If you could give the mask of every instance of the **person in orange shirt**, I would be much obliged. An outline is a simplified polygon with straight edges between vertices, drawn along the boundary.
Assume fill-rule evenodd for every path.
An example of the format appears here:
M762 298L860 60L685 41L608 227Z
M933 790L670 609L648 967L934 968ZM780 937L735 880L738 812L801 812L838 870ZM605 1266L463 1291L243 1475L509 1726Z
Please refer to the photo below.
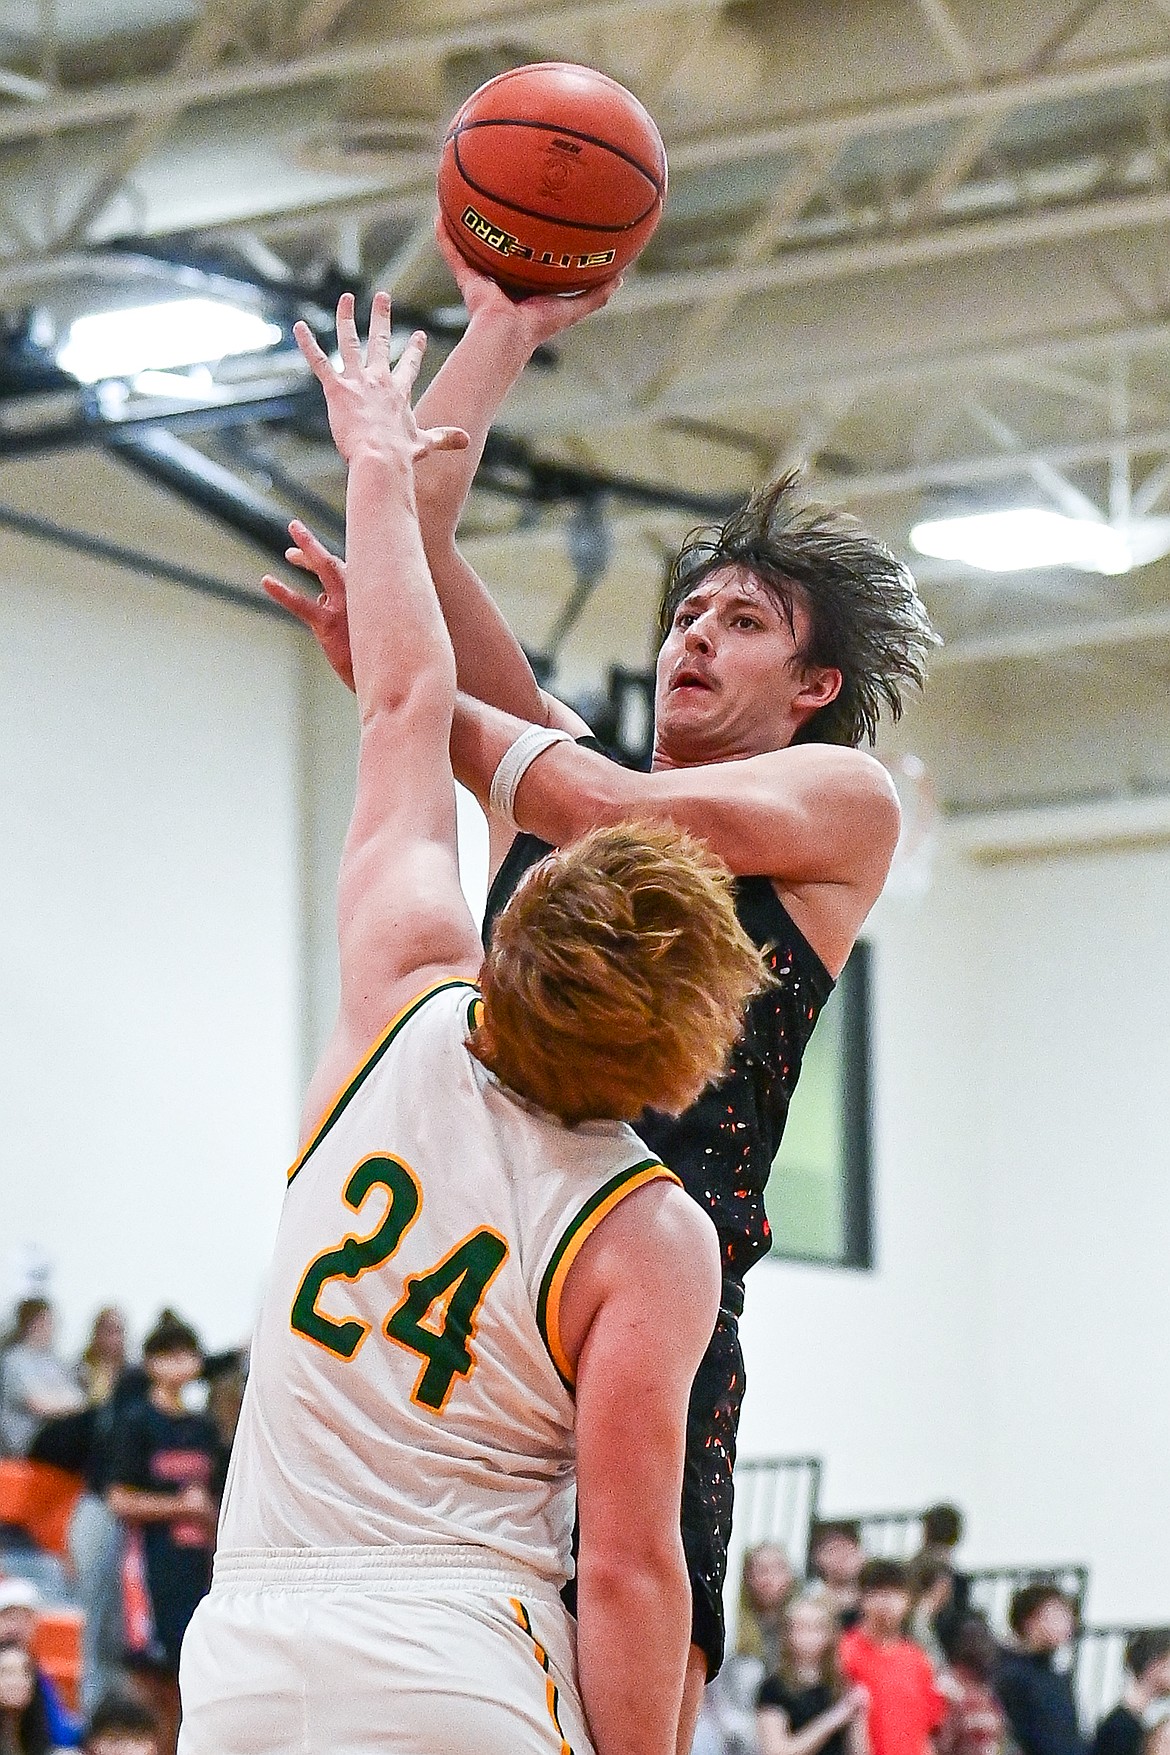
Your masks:
M864 1565L860 1575L861 1623L842 1636L840 1647L840 1668L849 1679L864 1688L869 1696L868 1727L871 1755L932 1755L935 1734L948 1714L948 1702L936 1686L929 1661L919 1647L905 1637L904 1628L912 1597L906 1568L897 1561L873 1558Z

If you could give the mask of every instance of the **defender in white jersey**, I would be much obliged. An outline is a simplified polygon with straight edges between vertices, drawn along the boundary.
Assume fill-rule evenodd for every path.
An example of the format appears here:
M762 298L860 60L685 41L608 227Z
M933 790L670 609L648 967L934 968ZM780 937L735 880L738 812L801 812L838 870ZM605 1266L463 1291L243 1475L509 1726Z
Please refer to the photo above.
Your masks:
M508 908L478 989L479 941L458 884L449 736L455 696L454 663L417 534L412 467L431 450L464 442L457 432L419 433L408 405L422 338L389 369L389 300L377 296L363 365L350 300L339 306L340 376L302 328L299 341L324 386L334 435L348 463L349 624L362 725L357 800L340 875L341 1014L310 1090L303 1147L292 1169L225 1498L212 1592L195 1614L182 1654L183 1755L565 1755L667 1755L673 1746L691 1618L678 1521L688 1389L716 1315L720 1271L712 1226L619 1117L687 1103L728 1052L761 963L736 921L726 873L672 830L605 830L547 862ZM580 1522L579 1639L557 1593L568 1576L575 1505ZM545 745L515 755L512 786Z

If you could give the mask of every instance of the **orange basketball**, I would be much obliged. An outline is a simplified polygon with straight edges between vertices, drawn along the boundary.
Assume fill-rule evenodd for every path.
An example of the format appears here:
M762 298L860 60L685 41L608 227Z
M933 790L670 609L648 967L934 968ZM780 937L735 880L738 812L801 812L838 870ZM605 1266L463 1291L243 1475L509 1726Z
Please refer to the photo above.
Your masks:
M585 290L617 273L643 250L661 217L667 178L666 153L656 125L644 107L620 83L588 67L556 62L523 66L493 78L473 93L452 121L443 145L438 178L439 203L448 229L467 260L514 292L570 293Z

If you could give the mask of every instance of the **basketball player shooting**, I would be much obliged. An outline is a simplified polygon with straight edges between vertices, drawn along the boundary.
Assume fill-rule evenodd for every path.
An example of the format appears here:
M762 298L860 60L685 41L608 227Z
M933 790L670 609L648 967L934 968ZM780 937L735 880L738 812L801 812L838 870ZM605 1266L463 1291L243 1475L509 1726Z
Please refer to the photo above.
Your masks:
M905 689L921 685L933 633L908 573L850 518L801 506L793 477L762 490L721 528L691 538L673 566L663 604L651 773L631 773L604 756L579 717L541 690L517 640L456 544L456 527L491 422L534 348L606 301L613 283L576 299L532 298L518 304L465 263L440 226L437 237L470 311L469 327L419 404L426 420L459 420L472 438L467 451L429 458L419 470L420 518L430 566L454 646L461 692L453 723L454 770L489 809L495 874L485 924L489 941L500 910L534 860L594 828L630 817L668 822L701 838L736 874L736 906L743 928L766 955L776 980L753 1001L729 1072L680 1117L648 1112L637 1125L718 1228L722 1271L721 1309L715 1333L696 1377L689 1418L682 1523L693 1601L693 1641L678 1748L688 1752L704 1681L718 1671L724 1651L723 1589L731 1527L735 1442L745 1380L737 1327L746 1272L771 1246L763 1197L811 1031L888 873L899 830L897 797L885 768L856 746L874 735L882 711L898 718ZM269 578L269 592L311 627L340 677L349 678L344 568L298 523L289 558L317 576L322 594L312 601ZM490 785L500 763L533 726L573 739L542 747L505 799Z
M678 1522L689 1388L717 1316L720 1274L714 1227L624 1122L648 1103L680 1112L727 1058L763 963L735 918L729 874L706 850L668 827L604 830L541 863L503 912L486 962L459 884L450 749L456 664L423 552L415 505L414 466L467 441L457 428L419 429L408 400L425 341L417 335L391 371L389 300L377 297L364 363L349 299L339 308L340 374L302 326L297 337L321 384L348 473L349 635L361 727L356 801L339 880L340 1017L309 1088L300 1152L292 1168L227 1486L212 1591L197 1610L182 1651L182 1755L628 1755L671 1755L683 1689L691 1610ZM578 1632L558 1594L569 1572L574 1497L580 1514Z

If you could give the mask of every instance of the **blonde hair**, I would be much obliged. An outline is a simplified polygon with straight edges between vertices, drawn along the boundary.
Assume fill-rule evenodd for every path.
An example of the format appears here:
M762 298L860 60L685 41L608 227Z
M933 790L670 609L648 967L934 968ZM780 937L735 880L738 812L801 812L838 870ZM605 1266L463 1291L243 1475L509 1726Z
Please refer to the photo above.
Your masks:
M762 956L737 920L731 875L721 861L693 837L669 825L622 824L593 831L535 865L500 915L482 973L483 1017L470 1042L471 1051L514 1092L571 1123L592 1119L632 1120L647 1106L676 1115L690 1105L707 1083L721 1074L741 1030L745 1003L768 979Z
M820 1681L835 1701L844 1693L845 1683L840 1664L839 1646L841 1630L838 1618L823 1596L808 1588L792 1596L782 1609L777 1673L785 1687L795 1692L801 1687L796 1657L791 1640L791 1624L794 1614L805 1608L814 1608L824 1615L829 1636L819 1666Z

